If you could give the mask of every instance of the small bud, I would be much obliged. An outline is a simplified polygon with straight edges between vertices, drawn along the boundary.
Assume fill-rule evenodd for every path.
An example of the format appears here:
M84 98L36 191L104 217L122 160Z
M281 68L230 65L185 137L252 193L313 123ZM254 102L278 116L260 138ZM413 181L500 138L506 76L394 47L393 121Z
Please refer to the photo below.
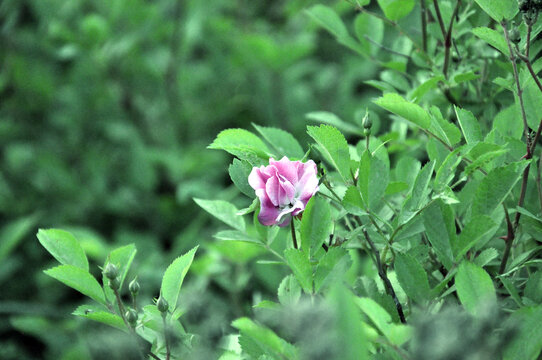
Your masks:
M125 316L126 319L130 325L135 326L137 322L138 318L138 316L137 312L133 309L128 309L130 310L126 311Z
M363 119L362 124L364 129L370 129L372 126L372 121L369 116L368 112L367 111Z
M168 311L169 305L167 301L161 296L160 296L158 300L156 305L158 309L161 313L165 313Z
M371 134L371 129L369 128L365 128L363 132L364 136L370 136Z
M118 278L118 277L109 281L109 287L114 290L118 290L120 286L120 282Z
M138 282L137 283L137 278L134 278L129 284L129 291L130 291L132 295L137 295L140 289L140 286Z
M118 275L118 271L117 267L113 264L112 263L108 263L103 271L104 276L109 279L111 280L115 279Z
M518 44L521 40L521 36L519 30L515 27L509 31L509 37L512 42Z

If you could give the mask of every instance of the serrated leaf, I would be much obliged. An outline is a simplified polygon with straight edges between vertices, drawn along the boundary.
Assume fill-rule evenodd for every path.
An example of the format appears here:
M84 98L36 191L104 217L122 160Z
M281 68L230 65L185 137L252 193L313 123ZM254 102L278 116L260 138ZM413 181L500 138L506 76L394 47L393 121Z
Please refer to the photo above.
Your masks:
M470 111L453 106L459 123L467 143L475 143L483 140L480 127L478 121Z
M427 274L424 269L415 258L407 254L397 253L395 261L395 271L399 282L402 288L410 298L419 303L423 303L429 299L430 289Z
M428 129L431 124L431 118L427 112L423 108L416 104L409 102L399 95L395 93L387 93L382 97L375 99L374 103L383 108L397 115L402 117L423 129Z
M481 239L493 230L494 230L497 225L489 216L484 215L480 215L474 217L466 224L461 233L457 238L457 242L452 243L456 260L459 259L464 255Z
M107 263L111 263L117 267L120 275L119 280L120 285L118 289L122 289L122 287L128 272L137 252L137 250L134 244L131 244L118 248L110 252L104 265L104 270ZM106 298L109 299L115 299L113 290L112 290L107 286L104 287ZM103 284L109 284L107 279L103 274Z
M76 238L70 233L66 231L57 229L40 229L37 234L38 240L49 253L62 264L75 266L88 272L89 267L88 260L83 249Z
M337 37L343 37L348 36L348 32L344 24L339 16L334 10L327 6L318 4L306 10L306 13L320 25L332 34Z
M67 264L65 265L61 265L44 271L44 273L87 296L100 303L105 305L106 303L105 297L102 288L96 279L87 271L77 266Z
M475 0L476 3L492 18L498 23L502 21L503 19L506 20L512 19L518 11L518 4L516 0Z
M461 141L461 133L459 129L453 124L445 120L442 115L440 111L435 105L431 107L432 120L430 130L433 134L437 135L441 140L445 141L448 145L453 146Z
M298 282L293 275L287 275L282 281L279 286L278 291L278 298L281 304L287 306L292 306L297 303L301 296L301 288Z
M248 181L248 177L253 168L251 164L247 161L241 160L235 158L228 168L229 175L233 182L236 186L241 192L249 197L254 197L255 193L254 189L249 185Z
M415 4L415 0L376 0L387 18L393 21L399 20L409 14L413 9Z
M314 281L315 292L318 293L323 288L331 284L336 280L338 281L348 269L351 263L349 254L344 249L337 247L331 247L320 260L315 272Z
M496 304L496 294L494 286L490 276L484 269L468 261L463 261L460 265L457 273L455 276L455 283L458 295L461 302L467 311L474 315L476 315L484 309Z
M245 160L251 160L250 155L266 160L272 155L269 149L261 139L249 131L242 129L227 129L220 132L215 140L207 147L210 149L219 149L224 150L233 155Z
M422 216L427 237L439 259L446 268L450 269L453 263L453 254L451 244L455 242L456 236L456 231L453 213L450 205L445 204L441 201L437 200L429 206L423 211Z
M252 124L262 137L271 144L273 148L277 150L275 153L279 158L286 156L291 159L300 159L304 156L304 152L298 141L294 137L293 135L288 132L281 129L270 127L265 127Z
M163 277L160 292L163 297L169 304L170 311L173 312L176 308L179 295L183 281L192 263L195 253L198 250L198 245L185 254L175 259L166 270Z
M346 211L351 214L360 216L365 215L368 213L364 209L363 201L360 194L359 188L355 186L349 186L342 199L342 203Z
M300 231L301 243L301 247L305 253L306 256L309 257L321 248L322 244L328 239L332 229L331 209L328 201L319 196L313 196L308 202L301 221Z
M474 259L474 263L479 266L482 267L486 266L488 264L494 259L498 257L498 251L493 248L489 248L484 250Z
M381 202L386 190L389 180L389 169L384 163L377 158L372 156L367 150L362 155L360 164L358 184L362 198L367 208L373 211L378 210L378 206Z
M99 308L86 305L81 305L71 314L82 317L111 326L118 329L123 331L128 332L128 330L125 325L121 317L115 314L101 310Z
M207 200L194 198L195 202L206 211L228 225L236 229L245 232L245 221L242 216L237 215L239 210L232 204L226 201L222 200Z
M490 216L493 212L506 198L520 178L521 178L523 170L527 164L527 162L520 162L518 163L512 163L508 165L491 170L483 179L479 185L476 191L472 208L472 216L481 215L486 215Z
M503 55L509 55L509 51L508 46L504 37L501 33L495 30L485 27L478 27L473 29L472 30L473 34L487 43L500 51Z
M333 126L342 131L349 134L356 135L361 135L362 133L361 129L351 124L346 122L341 119L336 115L330 112L322 111L318 111L314 112L306 113L305 117L309 120L326 124Z
M320 145L320 149L326 158L338 171L344 181L347 182L351 178L350 169L350 152L345 138L336 128L328 125L322 125L318 127L314 126L307 126L307 133Z
M295 249L286 249L284 252L284 256L288 265L292 271L297 280L303 289L307 294L313 294L313 278L312 267L309 260L307 256L303 251Z

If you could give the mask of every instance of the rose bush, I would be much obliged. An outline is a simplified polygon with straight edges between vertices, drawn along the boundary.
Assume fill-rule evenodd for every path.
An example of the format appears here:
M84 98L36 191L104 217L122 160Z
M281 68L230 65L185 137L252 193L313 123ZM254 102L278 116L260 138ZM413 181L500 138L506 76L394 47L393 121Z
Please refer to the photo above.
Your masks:
M319 189L318 184L316 164L311 159L304 163L300 161L290 161L285 155L281 160L277 161L270 157L269 166L254 167L249 175L248 182L253 189L260 202L260 212L258 216L260 223L267 226L272 225L287 226L292 217L301 213L305 208L308 201Z

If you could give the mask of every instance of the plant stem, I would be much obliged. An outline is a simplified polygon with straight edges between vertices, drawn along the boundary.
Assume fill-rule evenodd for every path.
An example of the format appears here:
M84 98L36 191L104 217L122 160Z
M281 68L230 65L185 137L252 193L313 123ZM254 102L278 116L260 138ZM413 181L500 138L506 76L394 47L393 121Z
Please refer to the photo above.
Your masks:
M391 283L387 275L382 266L380 259L380 255L374 244L367 233L366 229L363 229L362 231L367 242L370 246L375 255L375 260L379 275L384 284L387 294L391 296L393 299L400 319L403 324L406 324L406 320L403 311L402 306L398 299Z
M541 175L541 169L540 169L542 165L542 156L539 157L539 158L536 181L538 193L540 208L542 212L542 194Z
M166 360L170 360L170 349L168 332L167 327L166 317L166 313L163 313L162 315L164 332L164 336L166 348Z
M422 34L422 45L424 52L427 52L427 10L425 0L421 0L421 14Z
M446 38L446 31L444 23L440 10L438 3L438 0L433 0L433 2L435 9L436 16L438 20L439 25L444 39Z
M450 51L452 44L451 33L452 35L453 24L454 20L457 15L461 0L458 0L455 7L453 14L450 20L449 26L445 36L445 42L444 40L445 50L445 56L444 60L443 71L445 78L449 78L447 74L449 65Z
M133 338L136 343L138 348L138 352L141 359L144 359L145 357L143 354L143 350L142 350L140 345L138 336L134 329L135 328L130 325L125 316L125 309L120 296L118 289L113 289L119 309L120 315L125 325L129 330ZM148 353L152 354L150 351Z
M297 249L298 249L298 245L296 237L294 221L294 217L292 217L291 220L291 234L294 248Z

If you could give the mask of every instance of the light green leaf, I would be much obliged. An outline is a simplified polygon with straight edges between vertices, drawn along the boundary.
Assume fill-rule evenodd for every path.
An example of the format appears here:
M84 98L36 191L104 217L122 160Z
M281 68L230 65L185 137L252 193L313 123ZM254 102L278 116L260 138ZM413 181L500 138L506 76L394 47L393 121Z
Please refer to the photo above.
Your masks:
M445 78L443 75L440 75L432 77L425 81L416 88L414 90L410 95L409 98L413 100L415 102L419 102L422 97L429 91L437 87L438 83L445 80Z
M306 113L305 117L309 120L326 124L331 125L344 132L348 134L357 135L361 135L362 133L361 128L359 128L350 123L346 122L341 119L336 115L330 112L322 111L315 112Z
M478 27L473 29L472 30L473 34L487 43L498 50L505 55L509 56L509 51L508 46L504 37L501 33L495 30L485 27Z
M355 186L349 186L342 200L342 203L346 211L347 211L351 214L360 216L368 213L364 209L363 201L360 194L360 190Z
M0 261L6 258L25 237L31 230L35 225L37 221L37 217L34 215L19 218L14 221L8 223L4 225L2 230L0 233Z
M473 143L478 142L483 140L480 127L478 121L470 111L453 106L459 123L467 143Z
M409 206L410 204L410 209L415 210L419 209L426 204L428 195L430 191L429 186L430 181L435 167L435 161L430 162L425 164L423 168L419 172L416 178L413 186Z
M287 249L283 252L288 265L291 269L294 275L299 283L303 289L307 294L312 294L313 292L312 267L308 258L305 253L301 250L293 249Z
M331 8L320 4L318 4L306 10L307 14L329 32L337 37L344 37L348 36L348 32L346 27L337 13Z
M533 274L530 275L525 286L524 296L528 298L536 303L542 303L542 271L538 270Z
M465 254L481 239L493 230L494 230L497 225L489 216L480 215L474 217L466 224L461 233L457 238L457 242L452 243L456 260L459 259Z
M476 191L472 208L472 216L481 215L486 215L490 216L493 212L506 198L520 178L521 178L523 170L527 164L527 162L519 162L517 163L512 163L508 165L491 170L483 179L479 185Z
M198 249L198 245L185 254L175 259L166 270L163 277L160 292L164 299L169 303L170 311L173 312L176 308L179 295L183 281L192 263L195 253Z
M386 93L384 96L379 98L374 101L377 105L397 115L402 117L423 129L428 129L431 124L431 117L423 108L416 104L409 102L399 95L395 93Z
M71 314L82 317L98 322L111 326L123 331L128 332L128 330L120 316L104 311L98 307L94 307L86 305L81 305Z
M87 296L100 303L105 305L106 303L105 297L102 288L96 279L87 271L77 266L67 264L65 265L61 265L44 271L44 273Z
M478 5L492 18L498 23L502 21L503 19L506 20L512 19L518 11L518 4L516 0L475 0Z
M369 151L365 151L362 155L361 159L358 184L362 198L367 208L374 211L377 211L379 206L382 202L389 180L389 169L384 163L377 158L372 156Z
M293 135L281 129L270 127L265 127L252 124L264 139L269 142L276 151L275 153L280 159L283 156L287 156L290 160L303 158L304 152L298 141L293 137Z
M339 247L331 247L325 255L320 260L315 272L314 280L315 292L318 293L323 288L333 283L335 280L340 281L340 279L348 269L351 264L350 257L346 251Z
M431 106L431 112L433 121L431 123L430 131L451 146L455 145L461 141L461 133L459 129L453 124L445 120L442 115L440 111L436 106Z
M107 263L111 263L118 267L120 278L119 276L120 284L119 289L122 289L123 284L137 251L134 244L131 244L118 248L110 252L104 265L104 270ZM107 286L103 288L105 289L105 294L107 299L115 299L113 290ZM109 284L107 279L103 274L102 279L103 284Z
M415 4L415 0L376 0L387 18L393 21L399 20L409 14L413 9Z
M281 304L287 306L292 306L297 303L301 296L301 288L298 282L293 275L287 275L282 281L279 286L278 291L278 298Z
M321 248L322 244L328 239L332 229L331 209L329 203L321 197L317 196L313 196L309 201L303 214L300 228L301 246L307 257L309 257Z
M83 249L76 238L70 233L66 231L57 229L47 229L49 230L40 229L37 234L38 240L49 253L62 264L76 266L88 272L89 267L88 260Z
M497 258L499 254L496 249L492 248L488 248L484 250L473 260L475 264L481 267L483 267L490 263L493 259Z
M248 161L240 160L234 157L233 163L229 166L228 170L230 177L238 189L243 193L249 197L254 197L255 193L254 189L249 185L248 181L248 177L252 170L252 165Z
M236 230L224 230L220 231L213 235L216 239L226 241L239 241L251 243L259 245L263 245L261 241L243 232Z
M201 207L209 213L225 223L230 226L236 229L245 232L245 219L241 216L237 215L238 209L232 204L226 201L222 200L207 200L194 198L194 201Z
M476 315L484 309L496 304L496 294L494 286L490 276L484 269L468 261L463 261L459 267L455 278L455 282L458 295L461 302L467 311L474 315Z
M510 325L519 327L519 333L514 336L510 345L505 349L504 360L515 360L519 359L526 360L533 360L537 359L542 349L542 320L542 304L534 307L525 307L514 312L510 318Z
M245 160L253 160L253 157L258 157L267 161L271 155L270 151L263 141L258 137L249 131L242 129L227 129L220 132L214 142L207 147L210 149L219 149L224 150L235 156Z
M318 127L314 126L307 126L307 133L320 145L320 149L326 157L338 171L344 181L347 182L351 178L350 169L350 152L345 137L336 128L328 125L322 125Z
M366 13L362 12L356 17L354 25L355 33L360 43L362 48L365 55L369 56L378 53L379 47L368 41L367 37L380 45L383 41L384 29L384 25L383 21L377 18Z
M416 302L423 303L429 299L430 288L429 286L427 274L424 269L414 257L407 254L397 253L395 261L395 271L399 282L402 288L408 296Z
M453 254L451 244L455 242L456 235L456 231L453 213L450 205L444 204L441 200L437 200L425 209L422 214L425 229L427 237L439 259L447 269L450 269L453 263Z

